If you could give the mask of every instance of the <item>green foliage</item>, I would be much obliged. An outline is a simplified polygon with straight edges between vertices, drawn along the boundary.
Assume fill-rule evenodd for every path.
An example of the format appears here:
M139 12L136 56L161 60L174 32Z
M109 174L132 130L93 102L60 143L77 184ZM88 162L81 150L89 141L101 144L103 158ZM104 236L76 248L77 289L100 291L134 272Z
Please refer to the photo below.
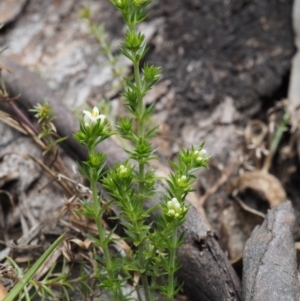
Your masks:
M85 234L102 253L98 254L94 250L95 265L93 275L87 275L83 271L76 281L81 283L83 297L93 291L86 280L91 276L96 279L101 292L112 300L119 301L133 300L131 292L124 293L128 283L133 284L133 289L143 287L146 301L155 301L155 292L159 292L171 301L181 288L176 279L175 274L180 267L176 255L176 250L182 245L184 233L178 234L178 228L184 223L189 206L184 202L196 179L194 174L200 167L207 167L209 158L202 142L199 147L181 151L178 156L178 163L170 162L174 170L166 180L168 187L164 195L163 202L146 209L145 201L158 199L157 183L160 179L150 167L151 160L157 159L150 140L156 135L158 127L152 127L149 121L154 110L154 103L146 107L142 99L159 79L162 69L145 63L142 67L142 60L148 51L144 34L137 30L137 25L147 18L146 8L153 0L109 0L119 10L127 27L124 41L120 46L120 52L132 62L134 74L132 78L124 78L125 91L122 95L125 102L124 106L130 115L119 119L116 125L109 123L105 114L100 114L98 107L94 107L92 111L84 110L79 132L73 135L77 141L88 149L88 159L79 166L82 173L90 182L92 193L92 201L81 200L81 208L76 213L94 221L97 227L98 235ZM63 267L62 273L57 276L54 272L54 264L42 281L35 281L31 278L64 238L60 237L24 275L15 262L11 262L18 274L19 282L3 301L18 299L30 300L38 293L43 299L57 297L52 287L57 286L62 290L62 300L70 300L68 292L72 288ZM55 151L57 144L67 138L58 138L53 122L53 113L48 103L36 105L30 112L34 112L40 127L38 138L44 142L46 151ZM96 147L105 140L116 134L133 145L128 151L129 159L124 162L118 162L111 170L105 171L106 155L97 151ZM102 222L103 215L111 205L119 207L120 213L118 218L125 234L122 238L133 248L123 256L118 252L112 253L109 245L116 243L115 232L117 226L109 231L105 227ZM115 74L120 77L121 73L116 64L117 58L113 55L103 26L93 23L91 9L87 7L80 11L80 17L86 21L92 34L96 38L107 56ZM108 192L111 199L104 204L98 190L98 183ZM32 294L27 285L33 286L37 290ZM140 280L135 284L137 274ZM285 126L285 118L281 126ZM159 213L154 217L154 213Z
M43 283L38 283L32 280L32 278L37 271L44 263L47 259L55 250L61 243L66 236L62 235L53 243L37 261L27 272L23 275L21 270L13 260L9 258L8 259L15 269L18 274L19 281L4 299L3 301L12 301L17 299L20 300L30 300L33 298L29 296L29 291L27 286L31 284L35 287L37 292L41 292L42 300L45 300L45 297L48 296L56 297L53 291L50 290L51 283L60 283L62 287L66 287L71 288L69 284L67 283L65 275L58 276L49 280L50 275L52 275L53 270L55 266L51 269L49 271L43 281Z
M53 112L49 105L47 101L45 101L44 104L38 104L28 111L32 112L36 114L34 116L38 119L38 123L46 122L50 122L53 121L54 117L52 115Z
M128 280L134 284L133 274L138 273L141 281L135 285L143 285L146 301L155 301L154 295L155 291L160 291L170 301L174 298L181 286L177 284L175 273L179 268L178 260L175 255L183 240L184 233L177 235L178 227L184 223L188 208L185 203L185 199L195 181L194 173L201 167L206 167L209 159L202 144L197 148L193 147L189 150L182 150L178 156L178 163L170 162L174 170L167 179L168 187L163 203L145 210L145 201L157 198L156 184L159 179L156 175L154 170L148 169L151 160L155 159L155 152L152 148L150 139L156 135L157 127L150 127L148 121L154 109L154 103L147 108L143 102L143 98L146 94L158 80L162 70L158 67L145 64L141 69L141 61L147 52L147 48L144 35L137 31L137 25L147 17L146 8L152 1L144 0L111 0L112 4L120 11L127 26L124 42L120 46L121 53L133 62L134 79L125 78L126 88L123 97L125 101L124 105L131 116L120 118L116 126L117 133L111 131L105 116L100 114L98 108L94 108L92 112L84 111L84 117L79 130L74 136L77 141L88 148L89 158L81 167L82 172L90 182L93 195L93 203L83 202L83 215L94 219L98 230L98 237L92 237L93 242L103 250L103 259L99 258L98 279L102 289L115 300L128 300L132 297L123 294L123 288ZM126 257L110 254L109 245L112 241L113 228L108 236L100 220L107 206L101 206L101 199L97 187L98 181L105 188L112 198L111 202L120 209L119 220L124 229L125 235L124 239L132 245L132 253ZM113 134L118 134L133 145L133 150L126 150L130 158L104 173L105 156L95 151L96 146ZM155 218L152 225L148 223L150 216L157 211L161 212L160 216ZM90 20L91 14L90 10L83 10L80 17ZM165 281L158 281L162 276Z
M35 113L35 115L34 115L38 120L39 128L40 132L37 137L39 139L43 141L44 145L45 153L49 152L54 154L57 150L57 145L67 139L67 137L59 137L57 134L56 129L53 123L51 122L56 118L53 116L53 112L50 106L46 100L43 104L38 104L28 111Z

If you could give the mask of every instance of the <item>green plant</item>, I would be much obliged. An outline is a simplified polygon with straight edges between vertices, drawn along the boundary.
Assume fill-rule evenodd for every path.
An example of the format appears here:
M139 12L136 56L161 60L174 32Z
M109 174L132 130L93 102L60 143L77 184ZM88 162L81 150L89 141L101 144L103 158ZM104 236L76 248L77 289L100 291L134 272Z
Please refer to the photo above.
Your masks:
M25 300L31 300L27 286L29 284L33 285L37 284L31 279L37 271L61 243L65 237L65 235L61 235L45 252L35 263L23 276L22 272L19 268L13 261L14 260L9 259L10 262L14 267L18 273L19 282L18 282L4 299L3 301L14 301L18 296L18 300L22 300L23 292ZM53 294L46 284L41 287L41 290L49 295ZM63 280L61 279L55 279L58 280Z
M88 25L90 35L95 38L99 45L101 50L99 51L107 58L108 64L111 69L113 78L115 79L116 84L113 90L120 91L124 91L126 84L124 78L127 68L120 64L120 53L116 54L113 52L111 44L109 42L109 37L105 29L104 24L99 24L95 23L94 19L94 15L90 6L85 6L80 10L78 15L80 19L84 21ZM116 123L116 119L112 112L111 101L106 99L101 99L97 104L97 106L106 117L109 122L113 129ZM86 103L83 108L83 106L78 107L75 112L76 116L81 117L82 109L87 109ZM125 141L118 141L122 144ZM91 107L90 103L88 107Z
M51 153L55 153L57 149L57 145L67 139L67 137L59 137L56 131L56 129L53 123L52 122L55 118L52 114L53 112L50 106L46 100L43 104L38 104L28 111L35 113L34 117L35 116L38 120L38 123L40 127L39 129L40 131L37 137L38 139L43 140L44 153L51 152Z
M99 237L90 236L94 243L103 249L103 257L98 258L99 267L98 278L99 284L103 291L115 300L127 300L132 299L130 295L124 293L123 289L127 281L135 284L133 274L138 273L140 277L146 300L151 301L155 300L155 291L160 291L168 301L172 300L180 287L176 282L175 273L179 267L175 252L182 243L183 234L178 235L178 227L184 223L188 207L185 203L185 199L195 181L194 172L201 167L206 167L209 158L202 144L198 147L180 151L177 163L171 162L174 172L169 175L167 192L164 197L165 202L145 210L145 201L157 198L156 184L159 179L150 168L150 161L155 159L155 151L151 147L151 139L156 135L157 127L151 127L148 121L154 109L154 103L147 108L143 102L143 97L159 79L161 68L144 64L141 69L141 62L147 52L145 36L137 30L137 25L147 17L146 8L152 0L111 0L112 4L120 11L127 26L125 37L120 49L122 54L132 62L134 73L134 81L125 77L126 89L123 95L126 110L130 113L130 117L120 118L116 127L116 132L111 130L105 115L99 113L98 107L94 107L92 112L84 111L84 118L80 125L80 129L74 136L76 140L88 149L88 158L80 168L82 172L90 182L93 195L93 202L82 201L83 210L80 214L93 219L97 226ZM133 252L122 258L117 254L112 255L109 249L109 245L114 242L112 236L114 229L107 235L106 230L101 221L106 210L111 204L117 205L120 209L119 221L125 229L125 240L131 243ZM105 164L106 156L96 150L97 145L114 134L119 135L133 144L133 150L127 150L130 159L121 163L117 163L115 167L105 172ZM99 181L112 197L106 204L102 204L97 185ZM147 222L151 215L156 211L160 212L150 226ZM164 281L158 281L162 276Z

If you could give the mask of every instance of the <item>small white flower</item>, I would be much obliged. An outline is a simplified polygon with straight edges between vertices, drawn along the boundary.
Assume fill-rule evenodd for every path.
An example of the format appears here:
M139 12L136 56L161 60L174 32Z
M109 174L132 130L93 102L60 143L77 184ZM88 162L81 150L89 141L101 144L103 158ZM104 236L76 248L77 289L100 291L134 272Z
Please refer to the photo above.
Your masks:
M169 209L167 214L170 216L174 216L177 219L184 210L184 206L181 205L176 198L172 198L171 200L167 202L167 205L168 209Z
M99 114L99 109L95 106L91 112L84 110L83 109L84 117L85 118L83 118L85 126L92 126L96 124L99 119L100 119L100 123L102 123L106 117L105 115L101 114Z
M119 170L121 174L123 174L127 172L127 168L123 165L120 165Z
M197 162L201 162L206 156L207 152L205 149L201 149L197 154L198 156L196 160Z

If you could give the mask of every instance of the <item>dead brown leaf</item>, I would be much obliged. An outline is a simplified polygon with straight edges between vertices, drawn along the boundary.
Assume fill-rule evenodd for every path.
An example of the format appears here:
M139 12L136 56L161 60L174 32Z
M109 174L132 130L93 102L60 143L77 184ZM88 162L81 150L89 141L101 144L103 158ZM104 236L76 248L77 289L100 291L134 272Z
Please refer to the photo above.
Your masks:
M283 187L278 179L274 176L264 171L256 170L258 171L248 171L233 179L229 185L229 189L235 196L239 193L244 192L248 189L251 189L263 195L263 196L268 202L271 208L277 206L286 200L286 193Z

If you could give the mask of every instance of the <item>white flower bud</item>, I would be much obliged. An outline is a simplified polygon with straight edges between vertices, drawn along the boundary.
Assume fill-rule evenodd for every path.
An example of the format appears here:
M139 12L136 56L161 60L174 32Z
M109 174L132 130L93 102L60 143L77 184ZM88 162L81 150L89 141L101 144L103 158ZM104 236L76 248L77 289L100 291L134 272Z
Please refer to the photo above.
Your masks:
M187 178L184 174L183 177L182 175L179 179L178 177L178 184L181 184L185 183L185 182Z
M175 203L177 204L174 204L174 208L177 212L181 210L181 207L179 203Z
M169 209L167 214L170 216L174 216L176 218L180 217L180 216L184 210L184 206L180 204L178 200L176 198L172 198L171 200L167 202L167 205L168 209Z
M206 156L207 152L205 149L203 149L198 153L202 156Z
M178 202L179 203L177 199L178 198L173 198L172 197L171 201L175 206Z
M169 210L168 211L168 215L173 216L175 215L175 210L171 209Z
M203 150L199 151L198 156L196 159L197 162L201 162L206 156L207 152L205 149L201 149Z
M168 201L167 203L167 207L170 209L174 208L173 207L173 205L172 201Z

